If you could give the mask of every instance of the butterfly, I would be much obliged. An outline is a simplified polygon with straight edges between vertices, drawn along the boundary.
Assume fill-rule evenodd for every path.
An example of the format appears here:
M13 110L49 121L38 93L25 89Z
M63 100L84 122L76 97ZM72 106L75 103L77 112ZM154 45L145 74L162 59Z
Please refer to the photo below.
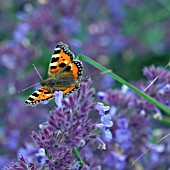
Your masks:
M32 93L25 102L26 107L27 106L34 106L37 104L53 98L54 97L54 92L57 91L62 91L63 95L67 95L76 90L80 87L80 83L83 72L83 63L78 60L76 60L74 54L69 50L68 45L61 42L59 42L55 48L50 61L48 72L48 78L42 81L41 83L42 87Z

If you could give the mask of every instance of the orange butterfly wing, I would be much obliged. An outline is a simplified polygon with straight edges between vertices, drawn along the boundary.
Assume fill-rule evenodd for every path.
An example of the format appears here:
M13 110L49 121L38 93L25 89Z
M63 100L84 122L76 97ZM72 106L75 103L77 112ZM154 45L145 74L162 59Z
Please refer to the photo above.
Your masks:
M52 55L49 67L48 74L50 76L52 76L52 74L56 73L61 70L65 67L70 64L72 60L74 60L75 57L73 53L68 49L68 45L65 44L61 42L59 43L58 43Z
M49 90L44 87L42 87L32 93L25 102L26 107L27 106L32 105L30 106L35 106L37 104L50 99L54 97L54 94L49 91Z
M75 60L71 62L67 67L68 68L69 66L70 70L70 73L73 77L74 81L78 83L73 84L68 88L66 90L62 91L64 93L62 94L67 94L67 95L74 91L80 87L80 82L83 72L83 67L82 62L79 61L79 60ZM64 75L64 72L63 73Z

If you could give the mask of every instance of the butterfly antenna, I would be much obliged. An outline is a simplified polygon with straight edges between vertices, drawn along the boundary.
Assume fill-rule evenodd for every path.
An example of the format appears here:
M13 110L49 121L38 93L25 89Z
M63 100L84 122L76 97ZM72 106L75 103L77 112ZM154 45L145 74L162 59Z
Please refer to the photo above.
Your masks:
M150 148L149 148L138 157L132 164L132 166L144 155L156 145L158 144L163 140L169 136L170 136L170 131L168 134L163 137L154 144L152 144Z
M37 83L35 84L30 86L26 88L19 91L17 92L19 93L24 91L30 88L39 84L41 83Z
M34 64L32 64L37 73L41 80L43 80L37 69Z
M19 93L24 91L30 88L39 84L40 84L42 83L37 83L35 84L30 86L26 88L19 91L17 92ZM42 81L43 81L43 80L37 69L34 64L32 64L38 75Z
M162 71L161 71L159 76L156 77L144 90L144 92L157 80L160 76L162 73ZM170 60L168 63L164 68L165 70L169 65L170 67Z

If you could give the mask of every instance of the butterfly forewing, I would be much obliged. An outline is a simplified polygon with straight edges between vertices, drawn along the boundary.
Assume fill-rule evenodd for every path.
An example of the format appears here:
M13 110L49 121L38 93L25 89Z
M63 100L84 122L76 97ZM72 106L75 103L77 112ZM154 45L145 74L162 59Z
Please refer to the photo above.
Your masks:
M62 69L71 63L72 60L74 60L74 54L68 49L68 45L65 44L60 42L60 43L57 44L56 48L55 48L53 53L51 59L48 72L48 75L51 76L54 74L55 74Z

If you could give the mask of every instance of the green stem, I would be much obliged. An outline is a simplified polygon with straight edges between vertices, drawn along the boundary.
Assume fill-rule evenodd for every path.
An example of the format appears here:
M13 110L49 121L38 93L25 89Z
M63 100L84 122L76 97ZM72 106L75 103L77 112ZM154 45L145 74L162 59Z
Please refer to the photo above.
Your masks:
M109 75L115 79L122 84L126 85L128 87L135 92L141 96L155 105L160 109L170 115L170 109L153 98L145 93L141 91L123 79L117 75L112 72L108 72L108 69L99 64L93 60L81 54L77 57L85 61L102 71Z
M85 165L85 163L79 153L77 149L76 148L72 148L73 155L74 154L77 156L79 161L80 161L83 167Z
M163 116L161 121L165 124L169 125L170 127L170 118L166 116Z

